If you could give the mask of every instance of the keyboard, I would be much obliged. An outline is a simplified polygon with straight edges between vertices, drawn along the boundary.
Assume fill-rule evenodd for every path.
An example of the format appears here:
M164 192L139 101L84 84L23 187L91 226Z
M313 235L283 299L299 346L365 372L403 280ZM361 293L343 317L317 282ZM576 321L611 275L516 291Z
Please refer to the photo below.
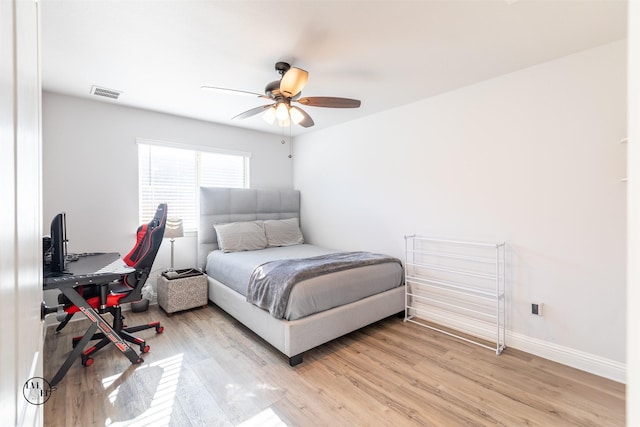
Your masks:
M125 262L120 258L116 260L105 266L96 272L98 274L105 273L109 273L126 274L135 271L135 269L125 264Z

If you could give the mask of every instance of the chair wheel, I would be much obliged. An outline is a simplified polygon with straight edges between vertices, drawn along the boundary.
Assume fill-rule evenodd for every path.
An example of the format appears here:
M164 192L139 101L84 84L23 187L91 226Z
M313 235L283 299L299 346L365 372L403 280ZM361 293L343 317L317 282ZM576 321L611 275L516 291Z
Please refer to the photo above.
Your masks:
M89 357L83 357L82 360L82 364L84 367L88 367L92 365L94 361L94 359Z
M159 333L163 333L164 329L164 327L160 326L159 325L156 329L156 333L161 334Z
M141 352L144 353L148 353L150 350L150 346L148 345L144 345L146 346L141 347Z

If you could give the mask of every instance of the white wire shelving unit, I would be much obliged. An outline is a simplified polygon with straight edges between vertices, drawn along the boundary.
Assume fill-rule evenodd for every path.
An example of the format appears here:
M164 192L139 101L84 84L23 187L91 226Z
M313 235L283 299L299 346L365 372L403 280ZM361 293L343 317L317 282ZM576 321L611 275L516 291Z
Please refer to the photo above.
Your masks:
M405 322L411 322L494 351L499 355L505 349L506 273L506 243L473 242L441 239L413 235L405 237Z

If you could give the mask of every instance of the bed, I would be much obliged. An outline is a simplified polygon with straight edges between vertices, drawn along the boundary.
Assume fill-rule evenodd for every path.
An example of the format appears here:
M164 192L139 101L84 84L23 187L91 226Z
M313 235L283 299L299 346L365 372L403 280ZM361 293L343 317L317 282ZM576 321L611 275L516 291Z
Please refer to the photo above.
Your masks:
M210 300L288 357L291 367L303 362L303 352L382 319L404 311L404 287L402 266L399 260L379 254L359 253L337 254L331 250L304 243L261 247L254 250L228 250L237 242L230 239L222 227L256 227L256 223L264 229L294 223L299 224L300 194L298 190L282 189L241 189L202 187L200 191L200 212L198 238L198 264L207 274ZM259 307L246 299L255 295L254 283L247 284L248 280L256 278L257 270L279 263L290 264L289 259L331 258L336 256L369 257L367 262L354 268L336 269L325 274L308 277L291 287L286 295L286 308L270 306ZM268 281L272 272L261 277Z

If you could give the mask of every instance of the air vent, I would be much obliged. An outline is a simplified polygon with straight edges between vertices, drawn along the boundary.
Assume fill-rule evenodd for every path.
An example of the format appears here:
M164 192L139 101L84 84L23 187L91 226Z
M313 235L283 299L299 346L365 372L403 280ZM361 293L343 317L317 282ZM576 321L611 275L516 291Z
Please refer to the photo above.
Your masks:
M92 86L90 94L94 95L114 99L118 99L122 92L111 89L104 88L96 86Z

